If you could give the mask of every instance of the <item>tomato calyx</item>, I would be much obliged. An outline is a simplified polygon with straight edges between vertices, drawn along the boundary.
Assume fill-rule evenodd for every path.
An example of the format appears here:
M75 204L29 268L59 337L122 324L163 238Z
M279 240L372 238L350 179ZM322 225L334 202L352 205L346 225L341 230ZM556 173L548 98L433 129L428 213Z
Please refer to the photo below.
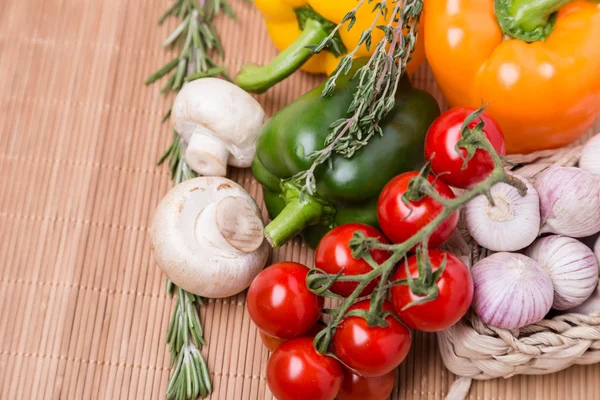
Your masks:
M377 238L367 237L363 232L355 231L349 243L349 247L354 258L357 259L361 258L368 262L374 269L379 266L374 261L369 252L373 249L382 249L386 247L386 245L381 243Z
M429 257L427 248L424 244L417 248L416 253L418 271L418 275L415 279L411 273L407 262L405 261L406 279L391 282L391 286L400 285L408 285L412 293L420 298L405 305L402 309L403 311L411 307L429 302L434 300L438 297L439 293L438 283L447 265L447 259L445 253L441 263L436 271L433 271L433 266Z
M463 161L461 170L466 170L469 162L474 157L477 150L480 149L489 153L490 148L491 146L484 132L485 123L483 119L479 119L479 122L472 128L468 127L471 123L478 119L488 106L484 106L469 114L465 119L460 129L461 133L461 139L456 143L455 148L456 151ZM465 156L461 150L464 149L467 153Z
M407 207L412 208L410 202L417 202L432 194L437 195L437 193L428 179L431 173L431 163L427 162L423 167L417 176L411 179L408 185L408 189L402 197L402 200Z
M318 268L314 268L309 271L306 280L306 284L309 290L317 295L332 298L343 299L344 297L331 292L329 290L336 282L345 280L342 276L344 270L340 270L337 274L330 274ZM351 280L355 281L359 278L351 279Z
M380 316L370 311L358 309L349 311L345 314L345 318L349 317L354 316L360 317L366 320L368 326L373 327L375 326L384 328L388 326L388 324L385 318L393 313L383 312Z
M509 165L513 165L502 156L496 152L484 132L485 122L481 116L487 107L485 106L476 110L467 116L461 126L461 138L456 144L454 148L463 161L461 170L466 170L469 163L473 158L479 149L488 153L494 160L497 165L504 163ZM523 197L527 192L526 186L518 179L507 174L502 181L516 188ZM494 201L489 190L484 193L493 207ZM468 126L479 117L479 122L472 128ZM464 155L461 149L465 150L467 154Z

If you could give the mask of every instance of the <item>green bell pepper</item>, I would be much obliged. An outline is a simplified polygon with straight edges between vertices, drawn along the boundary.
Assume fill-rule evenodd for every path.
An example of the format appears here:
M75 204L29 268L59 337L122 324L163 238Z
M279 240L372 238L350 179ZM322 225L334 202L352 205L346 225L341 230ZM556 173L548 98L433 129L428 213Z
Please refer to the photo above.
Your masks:
M337 120L345 117L358 83L351 73L339 79L335 90L330 97L321 97L323 85L319 86L296 100L273 116L263 128L257 140L257 152L252 164L253 175L263 187L263 196L272 221L265 229L265 236L275 249L300 232L310 247L316 247L322 236L335 226L352 222L361 222L377 227L377 202L380 191L391 178L405 171L420 169L424 163L424 137L430 125L441 112L435 100L429 93L411 87L407 77L403 79L397 92L395 106L381 123L383 135L374 135L367 144L348 158L333 152L329 161L315 168L316 194L300 196L300 188L289 178L298 173L309 170L312 164L308 154L325 148L325 139L331 131L331 125Z

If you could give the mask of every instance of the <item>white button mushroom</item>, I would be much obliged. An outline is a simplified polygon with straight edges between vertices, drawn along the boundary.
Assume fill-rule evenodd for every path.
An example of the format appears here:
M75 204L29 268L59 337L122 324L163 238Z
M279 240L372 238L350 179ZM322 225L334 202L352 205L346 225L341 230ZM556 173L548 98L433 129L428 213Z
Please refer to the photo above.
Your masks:
M254 156L256 139L263 125L265 114L259 103L245 91L230 82L215 78L203 78L185 84L175 99L171 113L171 119L173 126L187 145L184 156L187 163L198 174L208 176L225 176L228 164L237 167L245 168L249 167Z
M221 298L235 295L248 287L254 278L263 269L268 257L269 247L263 236L263 223L259 208L249 194L240 186L229 179L217 177L200 177L185 181L172 189L163 199L157 207L152 223L151 233L155 259L160 267L173 283L187 291L204 297Z

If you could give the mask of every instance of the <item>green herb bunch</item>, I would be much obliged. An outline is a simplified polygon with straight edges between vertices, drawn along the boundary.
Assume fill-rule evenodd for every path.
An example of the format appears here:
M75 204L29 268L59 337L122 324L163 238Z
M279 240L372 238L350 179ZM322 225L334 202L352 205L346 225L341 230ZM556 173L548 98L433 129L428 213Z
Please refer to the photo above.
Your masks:
M148 78L145 83L149 85L169 76L160 93L178 92L185 82L201 78L219 76L231 80L226 71L213 57L216 53L221 59L224 54L219 36L213 24L214 17L224 13L235 20L235 16L226 0L175 0L174 4L161 16L159 25L172 16L181 21L163 43L162 47L175 49L179 54ZM210 374L201 350L204 343L203 332L197 306L202 304L202 298L177 287L168 279L167 291L172 294L177 293L177 302L169 325L167 338L173 371L167 387L167 400L189 400L208 396L212 390ZM173 131L173 140L158 162L159 165L166 161L169 163L172 179L175 185L197 176L186 163L183 156L184 144L177 133ZM171 107L163 117L163 122L169 118Z

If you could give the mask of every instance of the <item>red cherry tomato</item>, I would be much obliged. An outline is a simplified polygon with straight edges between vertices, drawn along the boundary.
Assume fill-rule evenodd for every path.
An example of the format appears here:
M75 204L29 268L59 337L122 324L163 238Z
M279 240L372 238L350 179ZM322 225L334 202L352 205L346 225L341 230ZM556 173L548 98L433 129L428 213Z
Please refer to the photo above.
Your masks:
M351 223L339 226L328 232L321 240L315 252L315 266L329 274L338 274L341 270L343 276L361 275L370 272L372 269L370 265L362 259L356 259L352 257L352 253L349 247L349 243L355 231L359 231L365 234L366 237L378 238L382 243L389 243L382 233L376 229L368 225L359 223ZM359 283L352 282L336 282L331 286L330 291L339 295L346 297L350 296ZM380 264L389 258L389 252L380 250L370 250L373 260ZM361 292L360 296L365 296L371 294L379 280L374 280Z
M408 172L397 176L387 183L380 195L377 208L379 223L384 234L394 243L402 243L414 235L439 215L444 208L441 204L428 196L416 202L410 202L410 207L404 203L402 197L407 192L409 183L413 177L419 176L417 172ZM459 214L457 210L437 228L429 239L429 246L434 248L443 244L450 236L456 227L459 219ZM433 183L434 189L444 198L451 199L455 197L451 189L443 182L429 174L428 180Z
M289 339L303 335L313 326L320 317L323 304L323 298L316 295L309 290L306 285L306 277L309 271L307 267L301 264L292 262L283 262L272 265L261 272L253 281L248 291L247 300L250 317L260 330L269 335L284 339Z
M267 334L259 330L259 335L264 345L268 350L272 352L278 348L281 344L287 341L287 339L281 339ZM314 338L319 332L325 328L325 324L320 321L318 321L305 335Z
M364 318L357 316L345 317L334 333L332 344L332 351L343 363L364 377L372 377L385 375L396 368L406 357L410 349L412 340L410 330L397 319L390 315L385 319L388 323L387 327L368 326ZM349 310L369 310L370 300L363 300L353 305ZM383 306L383 310L393 312L393 305L386 301Z
M463 170L463 157L467 157L467 149L460 148L461 155L456 150L456 145L462 136L461 127L464 121L475 109L463 107L457 107L447 111L435 120L429 129L425 141L425 154L426 160L431 160L431 170L448 184L460 188L469 188L484 180L492 171L495 165L488 151L477 149L472 159L468 162L467 167ZM474 128L482 119L485 124L483 131L489 141L498 154L504 155L506 151L503 133L497 122L490 116L484 112L475 120L470 123L468 128Z
M398 315L407 325L415 329L428 332L435 332L447 329L460 320L468 310L472 302L474 289L471 275L465 264L457 257L451 253L441 250L430 250L429 255L433 268L434 273L442 263L445 254L447 259L445 268L437 284L439 293L436 299L422 304L412 306L403 311L402 309L408 304L422 298L413 294L407 285L397 285L391 288L391 300ZM418 277L418 266L416 256L410 256L407 261L408 267L412 277ZM393 280L401 280L407 277L405 264L401 263L396 271Z
M260 330L259 331L259 335L264 346L271 352L275 351L281 344L286 342L288 340L286 339L282 339L272 336L269 335Z
M336 400L387 400L393 391L395 380L393 371L379 377L366 378L358 375L345 368L343 382Z
M333 400L338 393L343 379L343 369L340 363L332 357L319 354L313 346L313 338L303 337L290 340L282 344L269 358L267 366L267 383L274 396L279 400Z

